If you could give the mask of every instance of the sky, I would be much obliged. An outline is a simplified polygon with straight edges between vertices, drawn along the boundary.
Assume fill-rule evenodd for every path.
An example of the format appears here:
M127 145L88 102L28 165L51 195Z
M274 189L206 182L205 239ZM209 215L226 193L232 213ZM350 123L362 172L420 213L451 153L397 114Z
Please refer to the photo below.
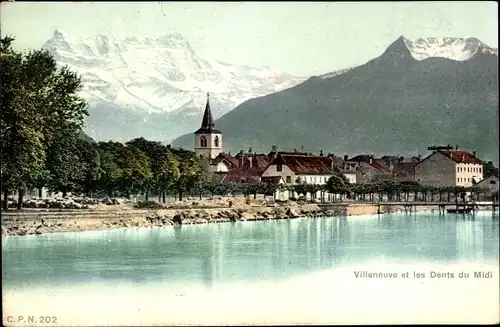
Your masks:
M498 47L498 4L494 2L456 2L232 2L33 2L1 3L0 10L1 35L11 35L17 38L13 46L19 50L41 47L44 42L51 38L55 29L60 29L72 36L84 38L106 33L118 39L129 37L158 37L172 33L179 33L186 38L197 54L233 64L260 67L266 66L297 76L312 76L362 64L380 55L386 47L402 35L411 40L421 37L477 37L489 46Z

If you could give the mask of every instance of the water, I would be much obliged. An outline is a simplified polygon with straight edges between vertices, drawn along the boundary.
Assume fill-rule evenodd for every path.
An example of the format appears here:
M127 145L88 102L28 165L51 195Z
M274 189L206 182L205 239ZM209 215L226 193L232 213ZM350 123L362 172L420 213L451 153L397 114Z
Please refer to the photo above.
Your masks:
M2 277L5 317L48 315L57 319L54 325L159 324L250 324L444 322L493 322L498 320L499 225L498 214L478 213L474 219L460 215L439 216L431 213L401 214L344 218L299 219L184 226L177 228L137 228L17 237L3 237L2 242ZM360 278L367 273L390 273L397 277ZM485 278L473 278L477 272L485 273ZM469 278L459 277L468 272Z

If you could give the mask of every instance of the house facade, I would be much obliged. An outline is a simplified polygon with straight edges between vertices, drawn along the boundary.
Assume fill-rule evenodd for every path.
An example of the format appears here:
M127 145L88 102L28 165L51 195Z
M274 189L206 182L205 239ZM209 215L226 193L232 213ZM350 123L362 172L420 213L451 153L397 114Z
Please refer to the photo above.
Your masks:
M427 157L415 165L415 180L424 185L441 187L448 186L452 187L455 186L469 187L479 182L483 179L483 168L482 161L478 159L474 153L470 153L466 151L456 149L454 150L441 150L435 151Z

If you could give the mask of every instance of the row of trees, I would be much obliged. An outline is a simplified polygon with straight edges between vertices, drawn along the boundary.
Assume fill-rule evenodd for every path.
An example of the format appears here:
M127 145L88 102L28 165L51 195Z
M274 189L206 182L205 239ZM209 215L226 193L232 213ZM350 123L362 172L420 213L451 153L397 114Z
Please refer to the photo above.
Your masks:
M66 67L59 68L54 59L47 51L39 50L20 52L13 50L12 46L14 39L8 36L0 39L0 101L2 109L0 118L1 156L0 168L3 199L3 210L7 208L8 195L16 190L19 196L18 209L22 205L24 193L27 189L48 187L52 192L71 192L84 193L90 196L95 192L103 192L109 195L119 194L125 196L135 193L143 193L147 196L152 191L164 198L167 190L176 189L181 199L183 193L206 180L208 171L206 163L192 152L181 150L171 150L157 142L153 142L142 139L136 139L124 144L117 142L102 142L96 143L82 133L84 118L88 114L84 100L78 95L82 88L81 78Z

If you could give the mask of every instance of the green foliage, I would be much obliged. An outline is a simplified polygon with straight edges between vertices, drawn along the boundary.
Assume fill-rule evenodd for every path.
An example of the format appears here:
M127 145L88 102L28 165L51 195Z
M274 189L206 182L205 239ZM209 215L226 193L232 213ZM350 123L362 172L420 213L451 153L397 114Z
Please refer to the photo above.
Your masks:
M348 180L343 174L338 174L340 175L335 175L328 179L325 188L329 193L338 194L346 194L350 192L352 188L352 187Z
M492 174L497 174L498 176L499 170L497 167L495 167L492 161L488 161L483 164L483 175L485 178L491 175Z
M38 50L21 53L14 51L11 47L14 38L5 36L0 42L0 79L1 83L0 98L2 109L0 120L1 152L10 154L1 158L2 189L6 191L43 185L49 182L58 187L68 187L75 178L78 162L73 156L73 135L81 131L84 117L87 113L84 101L77 95L81 88L81 79L67 68L58 68L54 59L47 51Z

